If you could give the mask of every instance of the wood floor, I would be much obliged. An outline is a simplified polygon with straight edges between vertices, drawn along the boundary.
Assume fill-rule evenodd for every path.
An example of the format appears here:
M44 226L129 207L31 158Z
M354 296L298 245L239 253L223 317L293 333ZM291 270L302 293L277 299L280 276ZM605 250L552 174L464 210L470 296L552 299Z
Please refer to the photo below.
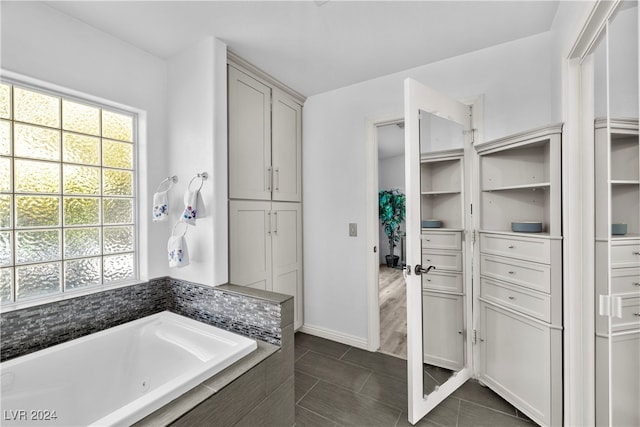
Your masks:
M406 320L406 288L404 279L402 274L402 270L390 268L385 265L380 265L379 274L379 293L380 315L380 352L406 359L406 333L407 329Z

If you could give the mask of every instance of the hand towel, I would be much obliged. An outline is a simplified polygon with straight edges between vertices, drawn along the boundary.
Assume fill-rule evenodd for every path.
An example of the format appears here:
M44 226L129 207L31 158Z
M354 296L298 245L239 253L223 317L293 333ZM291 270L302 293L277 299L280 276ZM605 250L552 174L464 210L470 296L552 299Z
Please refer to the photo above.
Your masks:
M163 191L154 193L153 198L153 222L159 222L168 220L169 216L168 201L168 190Z
M199 194L199 190L191 191L187 189L184 195L184 200L185 206L181 220L186 223L192 225L196 225L197 209L197 203Z
M177 268L183 267L189 264L189 259L186 241L183 234L178 236L172 236L169 238L167 246L168 252L169 267L179 267Z

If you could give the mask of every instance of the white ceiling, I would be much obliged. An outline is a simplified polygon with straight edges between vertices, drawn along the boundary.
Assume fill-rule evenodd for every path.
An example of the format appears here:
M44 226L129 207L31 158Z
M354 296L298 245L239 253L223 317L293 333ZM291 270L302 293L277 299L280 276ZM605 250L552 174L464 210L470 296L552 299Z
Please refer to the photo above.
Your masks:
M352 84L550 30L559 1L479 1L333 1L46 1L50 6L89 24L161 58L168 58L208 36L214 36L225 42L231 50L302 94L309 96Z

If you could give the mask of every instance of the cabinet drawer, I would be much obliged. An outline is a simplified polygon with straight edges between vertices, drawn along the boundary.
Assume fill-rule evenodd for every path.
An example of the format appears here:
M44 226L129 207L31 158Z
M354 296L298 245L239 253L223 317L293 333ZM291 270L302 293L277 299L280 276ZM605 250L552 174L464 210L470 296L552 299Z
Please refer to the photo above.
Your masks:
M462 245L461 244L462 239L461 236L461 232L451 231L427 231L429 232L422 231L421 236L422 248L427 249L461 250Z
M461 252L433 250L422 250L422 266L425 268L431 265L435 266L437 270L462 271L462 256Z
M521 288L498 282L485 278L481 278L481 296L485 299L515 310L547 322L551 322L551 306L550 295L528 290Z
M480 274L487 277L505 281L532 289L548 293L551 291L551 274L550 267L546 265L517 260L503 257L497 257L481 255L480 266Z
M434 290L463 293L463 278L462 273L437 271L438 270L432 270L427 274L422 274L422 287L426 290Z
M484 253L510 257L549 264L551 260L551 240L542 238L529 238L516 236L480 233L480 251Z
M640 293L640 268L623 268L621 269L615 269L611 271L611 293L613 294Z
M611 264L612 268L635 267L640 265L640 241L634 240L630 241L613 241L611 247Z
M636 329L640 327L640 297L631 297L629 298L622 298L622 317L620 318L613 316L612 318L612 331L616 332L619 331L631 329Z

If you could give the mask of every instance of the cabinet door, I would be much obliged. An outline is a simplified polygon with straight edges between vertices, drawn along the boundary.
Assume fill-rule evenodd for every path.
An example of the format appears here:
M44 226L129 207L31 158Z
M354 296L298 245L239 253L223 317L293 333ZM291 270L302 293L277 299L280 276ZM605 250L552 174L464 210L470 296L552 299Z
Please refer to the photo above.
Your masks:
M480 302L480 320L481 324L480 339L481 348L480 380L541 425L561 425L562 415L561 357L560 338L560 330L554 330L542 323L486 303Z
M272 257L271 202L249 201L230 201L229 221L230 225L229 241L230 251L230 283L266 290L272 290Z
M457 371L464 367L463 296L441 293L423 291L423 332L424 336L423 343L424 363Z
M273 200L282 201L301 201L301 166L302 132L301 128L302 120L302 107L279 90L273 89L272 116L272 156L273 178Z
M296 329L302 326L302 310L303 306L302 295L302 233L300 203L273 202L272 207L272 238L273 260L273 291L294 296L294 328Z
M271 89L267 86L234 68L229 66L228 84L229 152L229 197L239 199L270 200L271 196L272 175L271 166Z

